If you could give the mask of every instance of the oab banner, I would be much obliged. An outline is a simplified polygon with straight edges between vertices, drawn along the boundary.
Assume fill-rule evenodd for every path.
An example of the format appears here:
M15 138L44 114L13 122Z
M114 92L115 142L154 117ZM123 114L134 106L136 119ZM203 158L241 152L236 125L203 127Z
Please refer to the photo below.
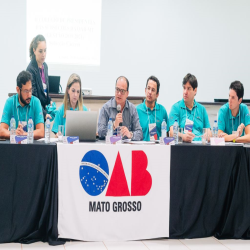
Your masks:
M133 240L154 238L161 237L169 237L169 233L170 159L170 146L154 145L112 145L87 143L71 145L58 144L58 165L59 199L58 229L60 238L68 238L87 241L120 240Z

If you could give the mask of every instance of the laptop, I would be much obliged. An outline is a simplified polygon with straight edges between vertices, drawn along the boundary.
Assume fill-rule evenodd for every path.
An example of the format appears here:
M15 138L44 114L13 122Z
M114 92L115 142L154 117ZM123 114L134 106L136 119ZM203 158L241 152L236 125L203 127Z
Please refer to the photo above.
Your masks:
M95 111L73 111L67 110L66 113L66 136L79 136L79 141L85 141L87 142L96 141L97 121L97 112Z
M49 93L56 94L60 93L59 92L60 80L60 76L49 76Z

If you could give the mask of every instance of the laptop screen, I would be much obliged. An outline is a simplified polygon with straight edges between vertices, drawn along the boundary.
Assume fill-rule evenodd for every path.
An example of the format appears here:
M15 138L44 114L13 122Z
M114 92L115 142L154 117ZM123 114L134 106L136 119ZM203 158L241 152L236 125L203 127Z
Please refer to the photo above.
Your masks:
M60 76L49 76L49 93L58 94L59 92L60 80Z
M67 110L66 113L66 136L79 136L79 140L82 141L96 141L97 118L97 112L95 111L73 111Z

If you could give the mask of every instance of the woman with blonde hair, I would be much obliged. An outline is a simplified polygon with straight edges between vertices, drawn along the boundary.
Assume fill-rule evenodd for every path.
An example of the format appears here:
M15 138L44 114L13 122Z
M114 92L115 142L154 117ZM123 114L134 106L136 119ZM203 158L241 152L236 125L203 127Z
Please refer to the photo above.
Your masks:
M69 78L67 84L64 97L63 103L58 109L52 129L53 130L51 131L57 135L58 131L58 126L60 125L64 125L64 135L65 133L66 116L66 112L67 110L80 111L88 111L85 105L83 105L83 98L81 89L81 81L80 77L76 74L72 74Z

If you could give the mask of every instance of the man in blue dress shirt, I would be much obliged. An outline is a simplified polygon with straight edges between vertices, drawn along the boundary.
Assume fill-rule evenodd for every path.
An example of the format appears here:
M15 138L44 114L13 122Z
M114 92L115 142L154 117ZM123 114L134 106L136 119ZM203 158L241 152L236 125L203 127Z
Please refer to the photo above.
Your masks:
M11 117L14 116L16 123L16 135L27 135L27 126L29 118L31 117L33 121L34 127L34 139L39 139L44 137L44 120L41 103L39 99L32 95L32 85L31 81L32 77L30 73L26 71L22 71L17 78L17 86L16 88L17 94L12 96L8 98L5 104L2 116L0 127L0 137L8 139L10 138L10 133L9 129Z
M122 124L121 129L121 133L123 138L127 138L133 140L138 141L143 139L142 129L141 128L137 111L134 105L127 100L129 93L129 82L127 78L121 75L116 81L115 92L115 97L112 97L109 101L105 103L100 112L98 123L98 134L100 139L105 138L107 131L107 127L109 118L112 118L114 133L121 123ZM117 106L120 105L121 110L118 113Z
M224 104L220 109L218 115L218 131L219 137L224 137L225 141L229 141L245 143L250 143L250 115L248 107L244 104L242 102L243 97L244 93L244 88L243 84L239 81L235 81L230 84L229 90L229 98L228 103Z
M203 128L207 128L209 132L208 131L208 136L212 136L211 135L210 125L207 112L204 106L195 101L195 97L197 93L198 84L197 80L195 76L191 74L187 74L184 78L182 83L183 89L183 99L172 106L169 116L170 136L173 136L173 125L176 119L177 120L179 127L183 129L184 133L182 137L184 142L201 141L203 133Z

